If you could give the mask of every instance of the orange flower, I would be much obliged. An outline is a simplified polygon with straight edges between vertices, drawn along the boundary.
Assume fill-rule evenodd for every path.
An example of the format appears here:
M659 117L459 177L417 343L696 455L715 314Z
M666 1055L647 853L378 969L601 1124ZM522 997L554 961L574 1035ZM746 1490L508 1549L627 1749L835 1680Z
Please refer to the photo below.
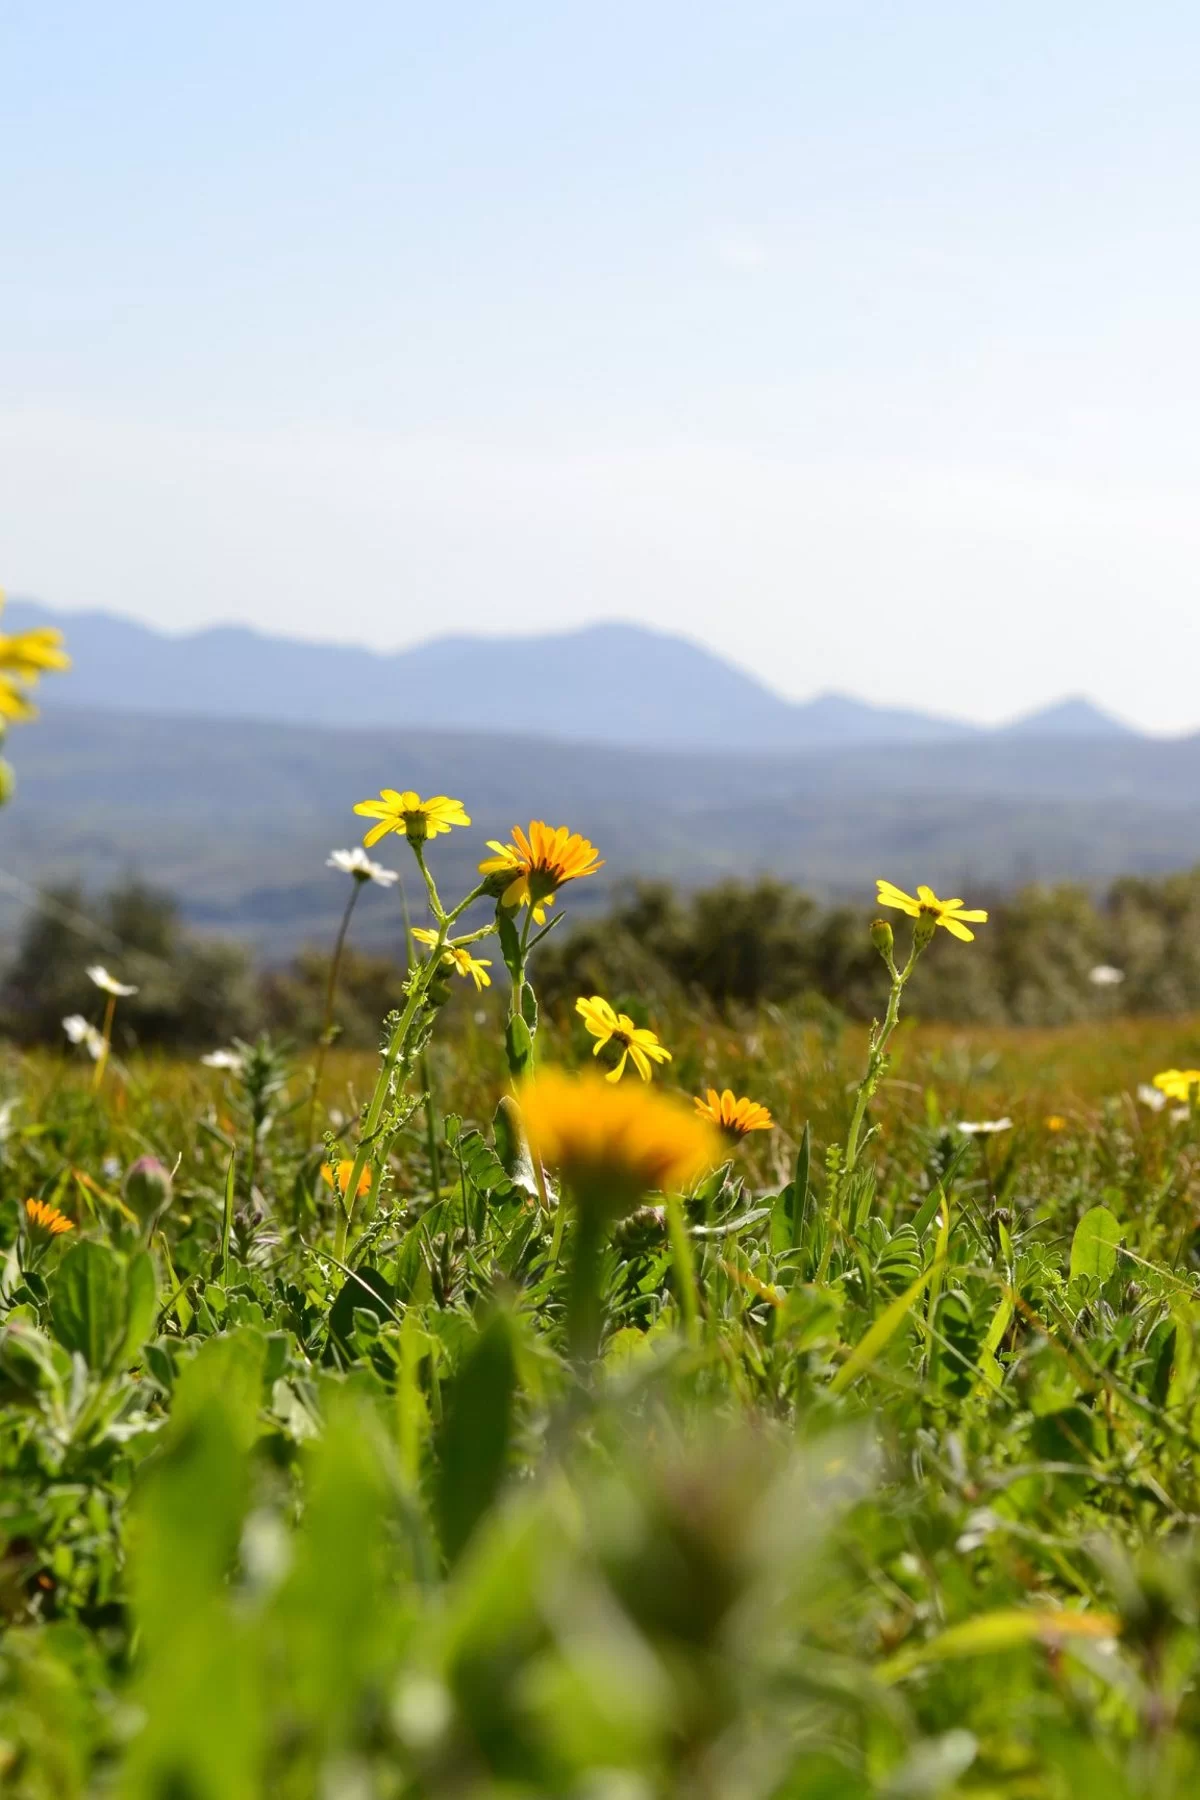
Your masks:
M740 1140L753 1131L773 1129L774 1122L768 1108L746 1097L735 1097L731 1089L725 1089L721 1094L709 1087L706 1098L696 1097L694 1103L697 1115L716 1125L731 1139Z
M478 872L487 877L507 878L499 894L502 906L513 909L530 904L536 923L544 923L545 907L553 903L555 893L565 882L591 875L604 866L594 846L578 834L569 832L567 827L550 828L542 821L531 821L527 834L519 827L513 827L511 844L488 840L494 856L480 863Z
M23 1203L29 1230L35 1238L46 1241L69 1232L75 1228L73 1222L55 1206L37 1199L30 1198Z
M520 1102L532 1154L560 1175L578 1205L597 1208L615 1218L633 1209L645 1193L681 1186L720 1160L720 1142L709 1127L674 1099L638 1084L615 1085L593 1073L576 1076L548 1068L523 1087Z
M334 1168L328 1163L321 1164L321 1175L330 1187L336 1187L336 1191L344 1198L354 1165L352 1160L344 1159L339 1161L336 1167L336 1182ZM371 1185L371 1171L369 1167L364 1167L358 1180L355 1198L359 1199L369 1193Z

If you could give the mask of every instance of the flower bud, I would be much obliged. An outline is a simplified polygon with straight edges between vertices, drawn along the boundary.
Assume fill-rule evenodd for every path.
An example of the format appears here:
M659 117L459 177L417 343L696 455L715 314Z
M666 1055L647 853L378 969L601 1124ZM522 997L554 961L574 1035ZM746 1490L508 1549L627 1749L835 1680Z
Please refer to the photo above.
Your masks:
M172 1197L172 1179L170 1173L158 1159L152 1156L144 1156L133 1162L126 1175L123 1189L125 1202L147 1232L169 1205Z
M894 939L892 927L885 919L877 918L871 924L869 929L871 942L883 958L890 961L893 955Z

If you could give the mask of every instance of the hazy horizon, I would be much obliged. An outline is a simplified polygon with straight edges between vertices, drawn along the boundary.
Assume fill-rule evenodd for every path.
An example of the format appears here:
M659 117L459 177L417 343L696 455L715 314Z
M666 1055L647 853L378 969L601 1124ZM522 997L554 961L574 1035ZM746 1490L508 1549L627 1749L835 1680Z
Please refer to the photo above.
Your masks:
M385 657L430 644L460 641L506 643L570 637L607 627L636 630L686 643L705 651L764 688L771 695L798 704L825 698L863 699L847 690L821 689L798 696L785 694L769 677L718 650L684 628L677 631L645 625L632 618L611 617L538 630L455 630L436 632L408 644L374 645L347 636L309 635L274 630L235 617L218 617L199 625L173 625L137 618L128 611L94 607L56 608L34 594L6 594L6 602L34 605L61 618L68 633L72 617L102 616L141 626L178 641L209 631L248 631L267 640L301 643L333 650L362 650ZM1004 714L996 721L984 721L981 728L1018 722L1032 711L1043 711L1064 702L1092 701L1092 697L1081 692L1065 693L1050 698L1043 706ZM980 724L947 709L911 709L903 697L866 702L885 709L922 710L962 724ZM1168 739L1191 734L1184 731L1147 730L1145 735ZM1143 729L1107 708L1100 710L1135 730ZM54 702L52 688L40 697Z
M0 23L9 97L0 131L11 280L0 291L0 585L65 610L107 609L176 632L227 619L286 636L395 649L450 632L530 634L622 618L695 639L792 700L827 691L994 724L1075 693L1154 733L1200 727L1200 522L1194 505L1200 377L1193 350L1200 253L1188 228L1200 139L1194 96L1200 14L1019 3L995 15L934 3L748 0L746 7L617 4L596 15L534 3L514 14L471 3L452 16L385 4L172 7L117 0L103 14L71 4L8 10Z

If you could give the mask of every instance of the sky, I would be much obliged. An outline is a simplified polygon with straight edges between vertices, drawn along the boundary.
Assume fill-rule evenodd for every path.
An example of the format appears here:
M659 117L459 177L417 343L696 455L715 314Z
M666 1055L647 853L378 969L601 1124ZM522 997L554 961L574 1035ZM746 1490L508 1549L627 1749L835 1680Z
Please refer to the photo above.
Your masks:
M103 606L175 631L232 619L300 637L398 647L449 631L529 633L618 618L689 634L798 699L829 688L993 722L1076 691L1156 732L1200 728L1200 231L1200 9L1189 3L1054 0L985 6L896 0L658 0L444 5L5 0L0 9L0 246L0 585L70 611Z

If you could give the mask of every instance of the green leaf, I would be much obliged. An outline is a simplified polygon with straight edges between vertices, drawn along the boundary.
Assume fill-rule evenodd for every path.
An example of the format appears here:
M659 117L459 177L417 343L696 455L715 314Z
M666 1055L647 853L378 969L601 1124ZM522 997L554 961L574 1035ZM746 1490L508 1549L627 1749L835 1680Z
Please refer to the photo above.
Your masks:
M936 1258L909 1289L890 1304L872 1325L833 1377L830 1386L830 1392L841 1392L878 1357L908 1316L926 1286L936 1275L940 1278L945 1260Z
M498 905L496 916L498 938L502 956L511 978L515 982L520 978L521 966L520 940L514 920L513 914Z
M467 1357L449 1392L442 1434L437 1507L442 1544L450 1561L456 1560L499 1489L507 1464L511 1442L516 1384L516 1363L512 1321L503 1310L494 1311Z
M527 981L522 984L520 1004L521 1013L532 1035L536 1033L538 1025L538 1007L536 997L532 987Z
M805 1238L812 1199L811 1180L811 1124L806 1121L799 1148L793 1185L791 1219L793 1248L802 1248Z
M51 1322L55 1337L67 1349L82 1356L93 1373L103 1373L123 1342L127 1321L127 1294L126 1271L120 1254L109 1246L90 1240L83 1240L73 1245L63 1258L56 1275L51 1300Z
M1069 1277L1072 1284L1082 1277L1089 1277L1098 1284L1106 1281L1115 1268L1122 1229L1114 1215L1105 1206L1095 1206L1082 1214L1072 1240Z
M143 1346L151 1333L158 1305L158 1286L153 1260L144 1250L132 1256L127 1268L125 1332L118 1356L123 1367L139 1359Z
M365 1264L347 1276L329 1313L329 1333L325 1356L326 1362L339 1358L346 1363L355 1360L356 1353L353 1343L356 1312L367 1312L382 1322L394 1317L394 1289L380 1270Z
M221 1251L222 1283L228 1284L229 1275L229 1251L234 1208L236 1151L231 1150L226 1171L224 1194Z
M507 1023L505 1040L509 1069L514 1078L520 1078L529 1071L533 1061L533 1045L531 1033L525 1019L519 1015L514 1015Z
M1001 1652L1033 1643L1055 1647L1073 1638L1094 1639L1116 1637L1121 1627L1114 1615L1096 1612L1038 1610L1011 1608L980 1614L948 1629L924 1644L902 1651L876 1669L878 1678L892 1683L923 1663L959 1659Z

